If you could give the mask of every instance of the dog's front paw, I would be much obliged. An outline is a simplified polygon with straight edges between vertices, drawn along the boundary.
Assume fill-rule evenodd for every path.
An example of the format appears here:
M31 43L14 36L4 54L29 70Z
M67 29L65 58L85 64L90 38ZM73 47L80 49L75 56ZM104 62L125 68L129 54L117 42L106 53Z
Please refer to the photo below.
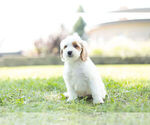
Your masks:
M62 94L67 98L69 97L69 96L68 92L66 92Z
M98 99L94 99L93 101L93 104L103 104L104 102L102 98Z
M76 99L78 97L69 97L67 100L67 102L70 102Z
M70 102L74 100L69 98L68 97L67 102Z

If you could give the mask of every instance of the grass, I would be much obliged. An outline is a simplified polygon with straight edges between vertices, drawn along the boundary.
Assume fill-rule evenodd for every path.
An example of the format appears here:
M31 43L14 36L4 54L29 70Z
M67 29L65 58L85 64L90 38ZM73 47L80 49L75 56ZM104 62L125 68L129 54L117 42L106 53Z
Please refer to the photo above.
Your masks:
M63 93L66 89L62 76L63 66L39 66L17 67L6 67L0 68L0 118L1 124L6 122L6 124L16 124L16 120L11 123L9 119L11 119L13 114L14 119L18 119L19 123L30 121L23 120L32 118L32 123L46 124L49 119L53 124L61 122L63 123L74 124L80 122L81 124L86 121L88 123L92 123L94 120L96 125L101 122L99 115L105 121L107 121L106 117L110 118L110 114L113 114L111 119L115 121L118 114L124 118L124 113L133 113L135 117L135 122L138 121L139 113L145 114L150 112L150 80L149 76L150 72L150 65L103 65L101 66L97 66L100 72L106 87L108 95L106 99L104 104L98 105L93 105L91 100L87 100L86 98L78 99L71 103L67 103ZM43 119L42 122L37 122L40 118ZM147 122L144 117L142 121ZM20 112L22 114L20 117ZM108 123L113 123L112 121Z

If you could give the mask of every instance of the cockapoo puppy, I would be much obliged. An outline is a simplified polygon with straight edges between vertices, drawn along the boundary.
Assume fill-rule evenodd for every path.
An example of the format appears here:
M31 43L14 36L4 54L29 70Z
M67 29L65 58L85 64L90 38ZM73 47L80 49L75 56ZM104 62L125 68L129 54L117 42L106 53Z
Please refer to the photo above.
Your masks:
M64 63L64 71L63 76L67 89L67 93L64 95L69 97L67 101L71 101L77 98L78 97L90 96L91 95L93 99L93 103L96 104L100 103L104 103L103 99L105 98L106 94L106 92L105 87L97 70L95 65L94 64L88 56L87 49L87 43L80 38L77 34L73 34L72 36L69 36L61 42L60 47L60 54L61 58Z

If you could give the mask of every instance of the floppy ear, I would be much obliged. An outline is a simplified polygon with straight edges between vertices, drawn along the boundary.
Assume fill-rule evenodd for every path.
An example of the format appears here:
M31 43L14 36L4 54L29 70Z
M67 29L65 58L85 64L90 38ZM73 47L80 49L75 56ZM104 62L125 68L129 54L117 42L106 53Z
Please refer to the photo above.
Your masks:
M86 61L87 60L88 54L86 48L82 43L81 46L82 47L81 50L82 48L81 52L80 57L82 61Z
M63 62L64 62L63 54L63 50L61 48L60 51L60 57Z

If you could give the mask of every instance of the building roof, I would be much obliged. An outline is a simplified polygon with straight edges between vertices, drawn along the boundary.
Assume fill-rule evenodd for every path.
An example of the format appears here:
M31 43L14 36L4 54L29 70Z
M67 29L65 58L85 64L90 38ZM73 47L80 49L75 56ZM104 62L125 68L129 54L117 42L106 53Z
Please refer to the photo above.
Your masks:
M0 57L3 56L10 56L17 55L21 55L22 53L22 51L17 51L19 52L5 52L7 53L3 52L5 53L0 53Z
M88 34L93 32L94 31L98 30L100 27L107 26L117 25L122 24L128 24L141 23L150 23L150 19L136 19L134 20L122 20L110 22L104 23L98 24L100 25L94 26L90 31L89 29Z
M150 13L150 8L135 8L133 9L128 9L115 11L111 11L114 13Z
M119 24L132 23L145 23L150 22L150 19L136 19L134 20L122 20L110 22L100 24L99 26L108 25Z

